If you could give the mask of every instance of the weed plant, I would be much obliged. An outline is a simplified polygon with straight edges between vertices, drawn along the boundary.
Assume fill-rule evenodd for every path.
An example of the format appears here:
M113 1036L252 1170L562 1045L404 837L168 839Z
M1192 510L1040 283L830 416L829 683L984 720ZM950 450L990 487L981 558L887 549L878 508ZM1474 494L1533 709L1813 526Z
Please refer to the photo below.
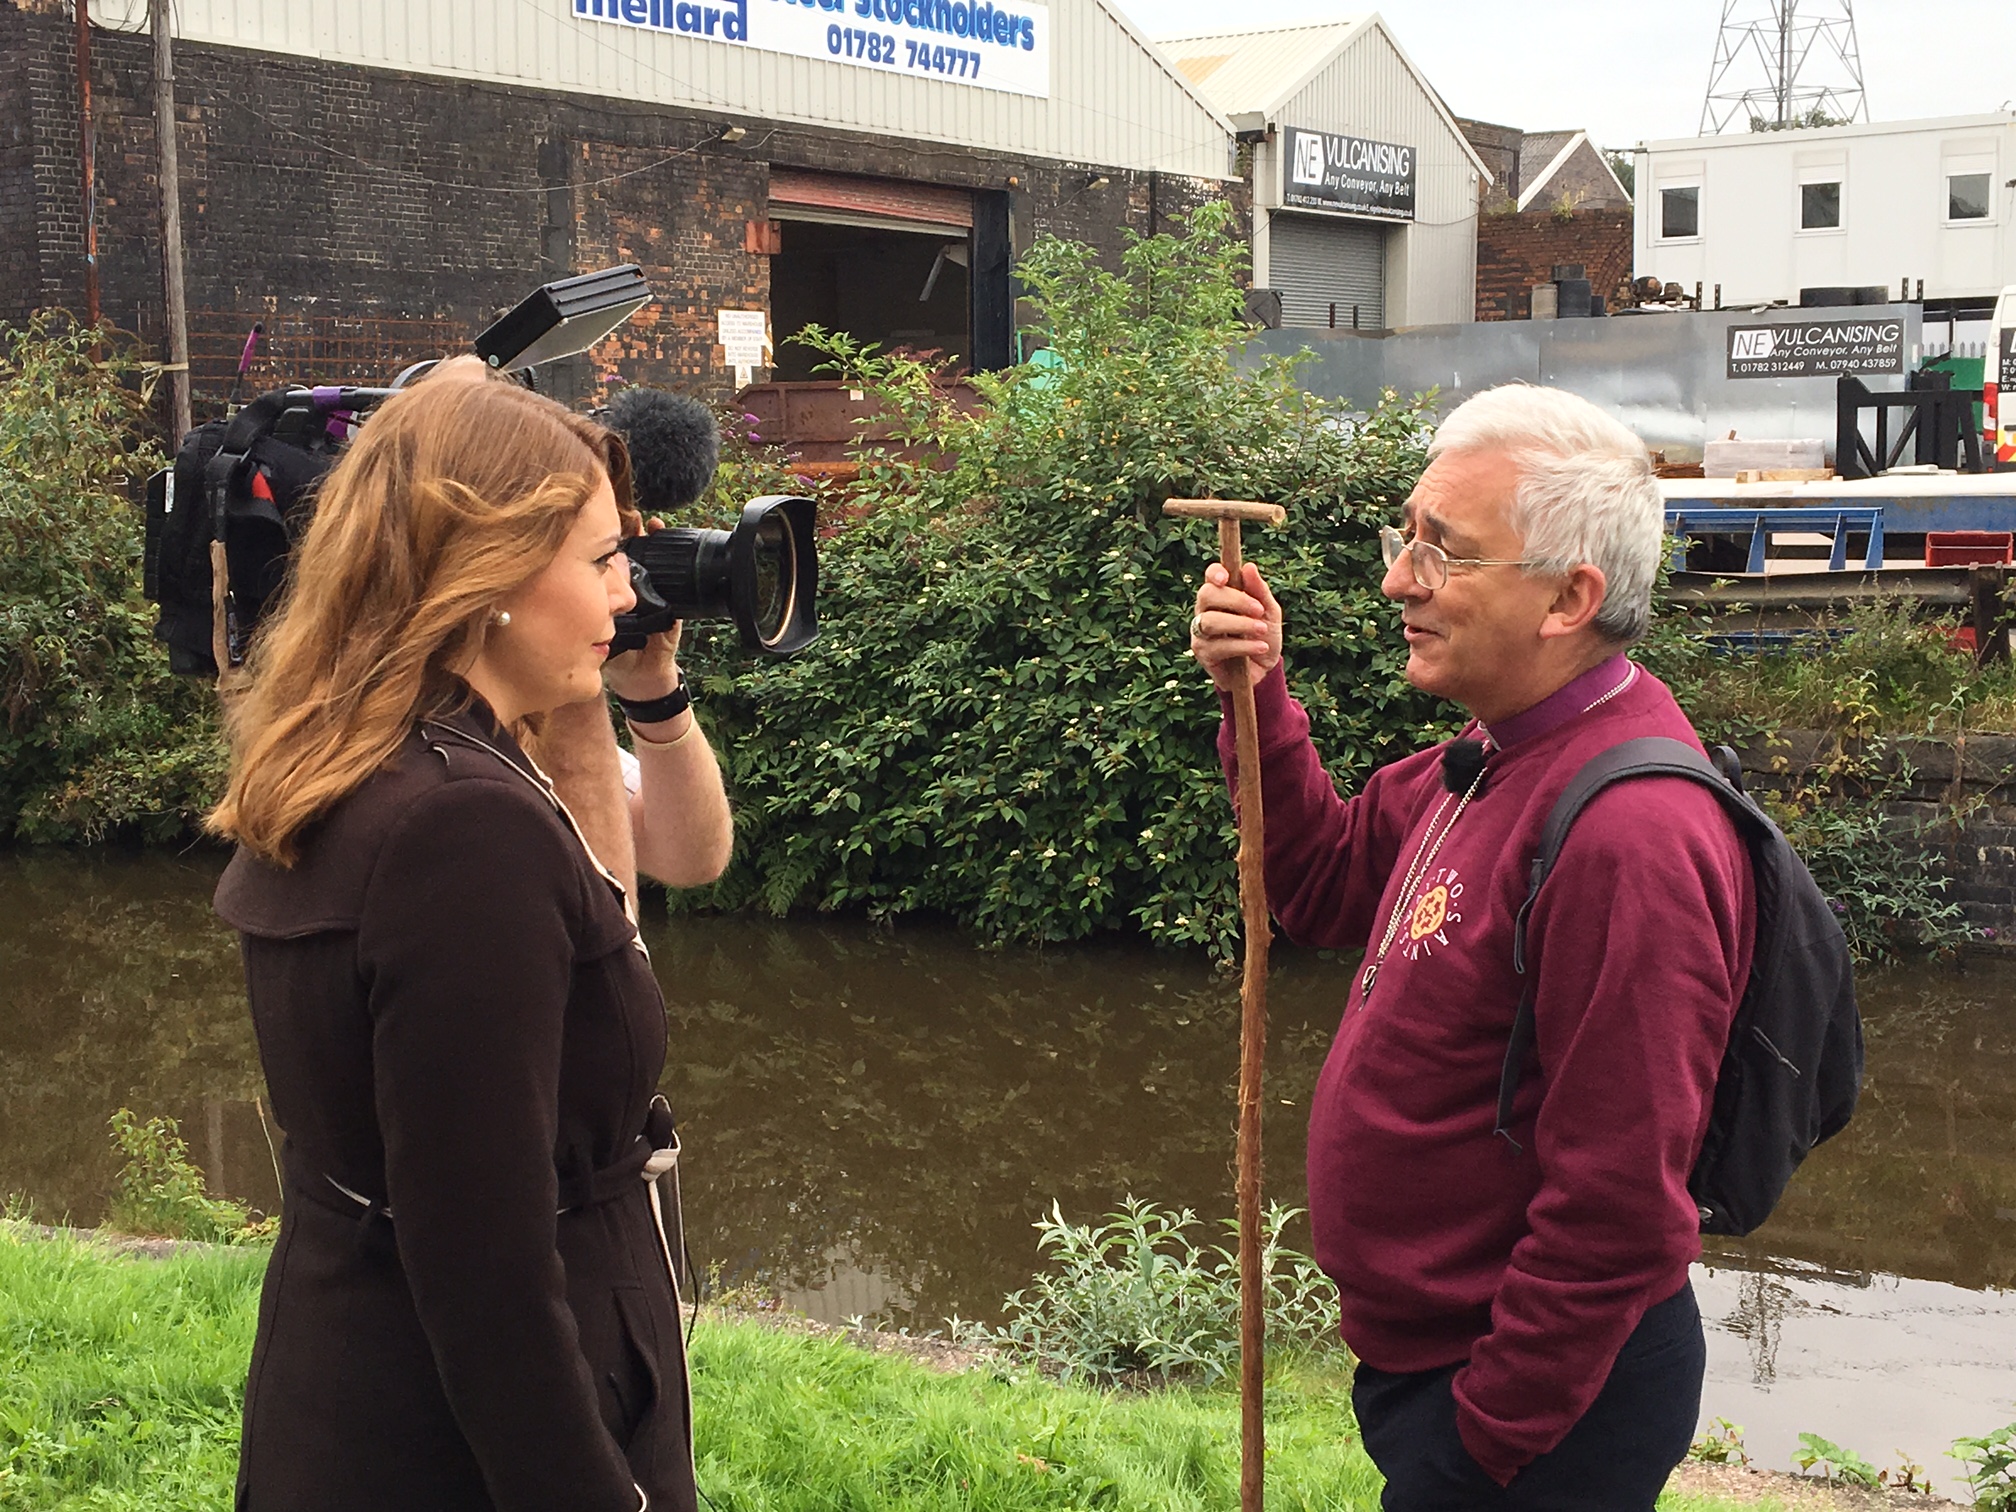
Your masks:
M1978 1512L2016 1512L2016 1422L1983 1436L1958 1439L1949 1453L1963 1465Z
M1216 1381L1236 1369L1241 1345L1236 1219L1226 1221L1231 1238L1226 1246L1205 1248L1190 1236L1198 1223L1191 1210L1171 1211L1131 1197L1101 1225L1075 1225L1065 1219L1057 1203L1037 1227L1052 1269L1005 1299L1006 1324L993 1330L955 1323L955 1335L1066 1379L1106 1384L1142 1378ZM1269 1348L1317 1349L1335 1342L1335 1288L1310 1258L1281 1246L1281 1230L1301 1211L1271 1204L1262 1225L1263 1310Z
M1871 1489L1878 1489L1885 1483L1877 1468L1861 1456L1815 1433L1803 1432L1798 1435L1799 1447L1792 1459L1803 1473L1812 1474L1817 1468L1822 1478Z
M191 1161L175 1120L161 1117L140 1121L130 1110L121 1107L110 1120L115 1146L126 1158L108 1212L107 1227L124 1234L227 1244L268 1243L277 1234L278 1220L258 1217L242 1205L208 1195L203 1174Z

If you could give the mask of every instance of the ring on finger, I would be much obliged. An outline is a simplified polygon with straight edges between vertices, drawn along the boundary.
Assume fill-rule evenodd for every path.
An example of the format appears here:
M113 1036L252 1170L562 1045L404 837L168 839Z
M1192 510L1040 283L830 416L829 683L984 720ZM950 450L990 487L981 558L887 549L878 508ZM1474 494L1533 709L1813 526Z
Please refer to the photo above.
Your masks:
M1193 639L1201 637L1203 625L1201 614L1193 614L1189 624L1190 635Z

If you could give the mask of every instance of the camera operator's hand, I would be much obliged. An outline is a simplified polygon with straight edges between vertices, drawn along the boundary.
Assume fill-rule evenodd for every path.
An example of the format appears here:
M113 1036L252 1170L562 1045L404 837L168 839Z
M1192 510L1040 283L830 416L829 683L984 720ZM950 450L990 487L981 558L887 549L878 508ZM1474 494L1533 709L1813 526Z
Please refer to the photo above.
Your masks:
M1191 654L1206 669L1221 692L1233 692L1243 664L1250 684L1258 684L1281 659L1283 614L1255 565L1244 564L1242 587L1234 587L1223 565L1214 562L1206 568L1204 585L1199 590L1191 626Z
M637 701L648 701L664 697L677 686L680 674L676 657L683 631L683 621L677 621L668 630L650 636L643 648L613 656L604 664L604 682L610 691L621 697ZM646 533L665 529L661 519L649 518L643 523Z

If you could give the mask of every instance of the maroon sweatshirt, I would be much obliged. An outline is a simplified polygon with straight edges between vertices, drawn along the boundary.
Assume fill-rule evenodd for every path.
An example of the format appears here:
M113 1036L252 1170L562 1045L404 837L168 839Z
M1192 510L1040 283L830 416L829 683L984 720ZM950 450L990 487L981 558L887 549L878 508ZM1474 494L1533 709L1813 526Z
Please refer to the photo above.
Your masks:
M1699 742L1666 687L1620 654L1491 731L1485 781L1402 899L1403 883L1460 803L1442 785L1439 746L1377 770L1354 799L1337 796L1279 667L1256 689L1270 907L1288 937L1309 946L1365 950L1313 1100L1308 1146L1309 1204L1317 1261L1339 1287L1343 1339L1376 1369L1406 1373L1466 1362L1453 1380L1459 1432L1474 1458L1501 1483L1559 1443L1601 1389L1621 1346L1648 1307L1678 1291L1699 1251L1698 1216L1685 1184L1705 1132L1719 1062L1751 962L1755 914L1747 849L1713 796L1682 778L1637 779L1604 792L1579 817L1529 920L1529 970L1535 974L1536 1058L1515 1101L1514 1146L1492 1136L1500 1073L1522 984L1512 965L1512 927L1547 813L1576 771L1596 752L1639 735ZM1397 908L1404 910L1368 1000L1361 984ZM1219 749L1237 793L1230 716Z

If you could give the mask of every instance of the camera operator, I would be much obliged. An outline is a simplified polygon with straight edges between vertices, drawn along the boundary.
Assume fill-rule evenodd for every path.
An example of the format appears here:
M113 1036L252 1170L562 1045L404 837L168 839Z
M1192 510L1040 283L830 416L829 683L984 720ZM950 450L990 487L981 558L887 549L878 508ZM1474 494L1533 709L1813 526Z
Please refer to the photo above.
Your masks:
M283 1228L267 1271L247 1388L236 1506L244 1512L548 1512L694 1512L691 1413L672 1256L677 1209L655 1179L676 1164L677 1142L657 1086L667 1050L664 1006L625 893L517 738L540 723L589 772L611 742L600 690L618 619L636 603L625 547L629 458L611 430L461 359L389 398L325 477L278 614L253 639L243 694L228 708L232 777L208 827L239 846L217 890L218 913L239 932L262 1066L285 1141ZM695 876L725 853L718 772L689 710L640 712L639 853L648 865ZM619 688L654 699L677 688L676 645L669 633L614 675ZM626 830L618 809L596 819L604 843ZM704 812L689 831L673 813L683 795Z
M634 896L638 871L672 887L696 886L712 881L726 868L732 846L732 824L718 765L694 714L676 656L684 624L676 622L637 649L610 656L603 680L623 708L636 755L618 747L601 697L554 711L532 745L531 754L553 779L595 848ZM719 435L711 411L693 399L644 387L619 393L592 415L622 436L630 460L632 493L638 509L676 509L699 499L712 481L719 454ZM622 514L628 535L663 529L627 506Z
M725 869L732 849L732 821L718 762L698 721L676 656L683 626L651 636L645 648L609 658L603 682L624 707L635 755L620 750L602 696L553 711L530 743L530 755L552 778L594 849L634 897L638 872L671 887L699 886L715 879Z

